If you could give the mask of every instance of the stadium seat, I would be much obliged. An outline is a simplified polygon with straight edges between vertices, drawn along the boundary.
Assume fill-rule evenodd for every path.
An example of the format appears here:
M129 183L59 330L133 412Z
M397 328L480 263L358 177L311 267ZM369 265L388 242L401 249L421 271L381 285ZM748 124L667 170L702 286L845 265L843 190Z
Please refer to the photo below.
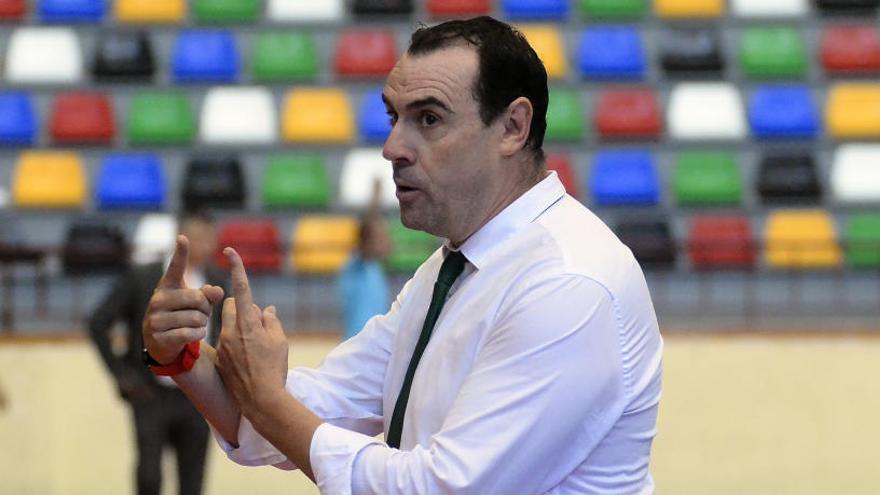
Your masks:
M716 18L722 16L725 8L725 4L724 0L654 0L654 8L657 16L663 18Z
M787 17L805 17L810 11L808 0L775 0L771 1L763 0L731 0L731 10L737 17L756 18Z
M688 240L688 251L692 266L697 269L753 268L756 261L753 236L749 219L743 216L731 216L701 215L692 219Z
M276 272L280 270L282 261L282 248L278 228L272 219L257 219L251 218L244 220L228 220L220 225L218 235L218 250L215 256L215 263L223 269L227 270L231 267L227 257L222 253L221 249L229 246L234 248L239 254L246 269L250 272Z
M584 118L585 110L578 91L559 88L550 88L546 118L547 122L545 137L548 141L580 141L586 136Z
M788 85L784 86L758 86L751 95L748 112L750 125L753 135L758 138L802 138L811 139L817 137L819 130L819 115L811 92L808 87L800 85Z
M565 20L568 16L568 0L501 0L501 7L504 17L510 20Z
M842 253L840 248L833 218L824 210L785 210L773 212L769 215L765 227L765 258L769 267L780 269L810 269L833 268L840 266L842 259Z
M145 264L164 260L171 255L175 247L177 234L177 222L174 215L165 213L148 213L141 216L136 227L133 239L133 246L131 259L134 264Z
M360 103L358 118L358 125L361 137L365 142L376 143L383 143L387 138L390 133L391 129L390 121L382 97L383 88L376 88L365 93Z
M595 126L599 136L603 138L658 138L661 132L661 115L655 95L650 89L631 88L621 89L610 88L601 90L596 111Z
M21 91L0 91L0 146L23 146L32 145L36 142L39 132L38 125L38 118L32 97L28 93Z
M639 264L646 270L656 270L674 268L676 261L676 244L667 221L643 220L627 220L619 223L614 230L619 238L632 252Z
M325 0L308 2L300 0L267 0L267 18L272 21L281 22L311 22L332 23L342 21L345 16L345 0Z
M77 84L83 77L83 56L78 38L71 28L63 27L18 27L12 33L8 41L6 62L4 71L7 82L17 84Z
M680 205L734 205L740 203L743 190L742 181L736 159L732 153L720 151L686 151L679 154L675 163L673 183L673 189L676 200Z
M165 179L161 161L157 154L132 154L115 153L104 156L97 182L96 193L97 204L102 209L163 209L166 193Z
M116 32L103 33L99 39L92 68L92 72L96 80L103 82L123 82L127 81L150 82L156 70L156 66L153 49L146 32L120 31Z
M827 98L826 111L826 127L831 136L837 138L875 138L880 137L880 84L873 84L845 83L831 87Z
M835 153L831 172L830 185L834 199L842 203L880 203L880 144L848 144L840 147Z
M439 247L440 243L436 237L424 232L407 228L400 221L398 216L389 222L390 226L389 232L393 249L385 262L387 269L393 272L412 273Z
M667 127L672 138L687 140L718 140L729 139L736 140L746 138L747 128L740 94L732 84L721 82L694 82L675 85L671 93L667 113Z
M821 61L825 70L832 73L875 73L880 71L880 38L876 26L870 25L846 25L838 26L832 25L825 28L821 40Z
M568 194L577 199L581 198L579 183L571 164L570 157L564 153L547 153L545 160L547 171L555 171Z
M235 39L232 33L228 31L207 31L185 30L180 32L174 45L173 52L172 69L174 81L180 83L209 83L234 82L238 79L240 61Z
M804 41L800 34L795 28L787 27L747 27L741 34L739 49L740 66L744 74L750 77L800 77L804 75L808 66L807 51Z
M296 80L314 80L318 77L319 66L315 44L311 36L304 32L269 32L260 34L255 43L251 57L252 74L256 81L265 82Z
M63 152L24 151L20 156L13 176L13 201L16 207L33 208L77 208L85 205L87 193L87 176L80 157L73 153Z
M78 220L69 226L65 238L61 259L64 273L68 275L82 275L106 272L121 272L127 266L129 255L129 249L121 229L100 221L88 221Z
M647 9L647 0L580 0L578 2L582 15L585 19L606 18L635 18L643 16Z
M880 5L880 0L816 0L817 7L825 13L835 14L842 13L870 15L874 15Z
M847 265L857 268L880 268L880 215L869 213L851 215L846 222L844 238L846 243Z
M230 145L253 144L273 144L277 139L278 120L275 106L271 92L267 88L258 86L238 87L215 87L208 90L204 99L200 121L200 131L201 139L204 143Z
M607 79L619 78L624 79L639 79L643 77L646 69L646 62L643 44L640 33L635 27L613 26L611 27L594 27L586 28L581 35L579 47L579 67L583 76L590 78Z
M397 208L396 186L393 180L393 170L390 162L383 157L381 148L361 148L351 150L346 156L340 176L339 197L340 206L358 210L366 209L369 205L373 196L374 186L376 179L381 183L381 189L380 206L385 209Z
M187 3L183 0L115 0L115 11L116 17L120 22L133 23L180 23L185 19L187 8Z
M822 188L813 157L807 154L795 152L771 152L762 159L757 181L757 188L760 198L766 203L793 202L818 202L822 195Z
M354 217L348 216L301 215L295 224L292 236L291 265L294 271L299 274L324 275L337 273L346 262L357 243L358 222Z
M354 120L348 95L344 90L336 88L295 88L288 93L286 100L283 118L283 136L286 141L322 143L348 143L352 141L354 136Z
M246 189L240 161L236 158L197 157L190 160L183 180L182 195L182 203L185 210L196 210L208 208L219 208L242 209L244 205Z
M49 127L52 140L57 143L68 144L80 144L84 143L99 144L110 144L115 134L115 118L110 98L106 94L95 92L63 92L56 95L52 109Z
M68 23L91 22L99 22L103 19L106 9L105 0L39 0L37 12L41 22L49 23Z
M263 178L263 203L265 207L272 208L290 207L295 208L326 208L330 206L330 186L324 159L319 155L276 155L269 158Z
M658 204L660 200L660 184L653 156L647 151L638 150L610 151L598 151L594 157L590 180L592 197L596 204L602 206L635 205L649 206Z
M335 67L336 73L342 76L373 77L385 77L394 66L397 60L397 54L396 43L393 32L389 30L381 30L365 31L360 30L342 32L338 38L335 55Z
M426 8L429 14L436 17L450 17L473 16L484 15L490 12L490 0L427 0Z
M552 25L545 25L528 25L518 26L519 31L524 35L543 63L545 67L549 79L560 79L565 78L568 72L568 61L565 48L565 44L558 28Z
M185 144L192 141L195 131L195 124L190 104L188 98L184 93L176 92L147 92L135 94L130 103L128 113L127 129L129 142L135 145L158 144L166 145L175 144Z
M724 68L725 63L719 34L715 29L685 28L669 29L662 32L659 40L660 62L663 69L670 73L720 73Z
M27 4L25 0L0 0L0 21L16 21L21 19L26 15L27 9Z
M262 2L259 0L194 0L191 7L194 19L199 22L216 23L247 23L254 22L261 13Z
M414 8L413 0L352 0L351 8L353 13L357 15L400 15L412 13Z

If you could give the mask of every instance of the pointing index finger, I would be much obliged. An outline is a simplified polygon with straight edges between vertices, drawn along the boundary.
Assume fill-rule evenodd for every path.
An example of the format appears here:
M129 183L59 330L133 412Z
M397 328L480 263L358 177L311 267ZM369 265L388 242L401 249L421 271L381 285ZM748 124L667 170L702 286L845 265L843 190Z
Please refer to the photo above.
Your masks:
M182 235L178 235L174 252L170 262L162 278L158 284L160 288L171 289L185 288L184 275L186 269L188 256L188 240L186 236Z
M239 317L246 317L253 313L253 300L246 272L240 255L232 247L226 247L222 252L229 260L236 310Z

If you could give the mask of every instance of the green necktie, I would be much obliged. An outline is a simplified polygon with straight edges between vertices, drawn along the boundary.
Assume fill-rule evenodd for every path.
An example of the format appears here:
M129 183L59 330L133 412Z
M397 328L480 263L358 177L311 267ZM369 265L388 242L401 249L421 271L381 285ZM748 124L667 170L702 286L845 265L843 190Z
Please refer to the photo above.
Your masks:
M465 256L461 253L456 251L448 254L442 265L437 279L435 283L432 297L422 330L410 361L391 419L387 441L388 445L399 449L405 413L414 375L419 362L431 336L433 329L445 302L450 288L463 270L466 260Z

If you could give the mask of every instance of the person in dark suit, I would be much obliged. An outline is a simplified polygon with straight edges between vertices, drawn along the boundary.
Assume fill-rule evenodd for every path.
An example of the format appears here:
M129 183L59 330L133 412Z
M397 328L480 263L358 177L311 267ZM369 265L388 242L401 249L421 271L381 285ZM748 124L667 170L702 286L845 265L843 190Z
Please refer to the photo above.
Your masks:
M154 376L142 362L142 323L153 291L163 274L167 260L160 260L152 263L134 266L116 280L112 288L92 314L89 323L90 335L100 355L115 381L120 396L131 406L136 434L138 456L136 474L137 491L139 495L159 494L161 489L161 458L163 449L167 444L176 450L180 495L196 495L202 491L209 430L203 418L170 378ZM216 233L212 220L203 213L187 213L180 219L179 231L190 239L189 263L186 277L193 286L213 285L225 286L226 274L211 264L216 250ZM118 321L125 325L127 346L123 354L115 353L110 338L111 330ZM207 341L216 346L220 330L220 311L215 311L208 325Z

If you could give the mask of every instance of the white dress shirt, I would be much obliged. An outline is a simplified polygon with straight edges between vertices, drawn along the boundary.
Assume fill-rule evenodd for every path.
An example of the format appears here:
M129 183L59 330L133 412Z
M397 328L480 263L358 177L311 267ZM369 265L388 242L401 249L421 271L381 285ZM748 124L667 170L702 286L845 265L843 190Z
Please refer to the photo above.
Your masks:
M469 262L451 290L414 377L399 450L391 448L374 436L385 433L431 298L434 283L447 248L440 248L419 268L394 301L388 313L371 319L360 334L336 347L317 369L295 368L288 373L287 390L326 422L315 431L309 455L321 494L501 494L646 494L654 492L649 463L660 393L662 340L643 273L632 254L594 214L567 194L554 172L492 219L460 247ZM239 448L233 449L215 434L230 458L241 464L295 467L243 419L239 432Z

